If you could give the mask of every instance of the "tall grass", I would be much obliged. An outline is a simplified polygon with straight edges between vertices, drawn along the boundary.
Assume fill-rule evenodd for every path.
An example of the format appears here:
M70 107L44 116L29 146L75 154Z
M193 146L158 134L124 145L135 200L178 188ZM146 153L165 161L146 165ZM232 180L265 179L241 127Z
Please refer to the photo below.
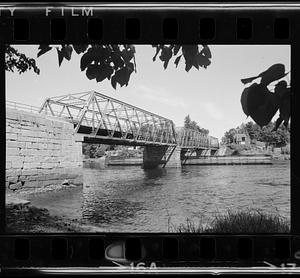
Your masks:
M235 212L228 210L226 214L220 215L215 215L213 220L209 223L204 224L200 222L197 224L187 217L186 222L179 225L174 225L168 221L168 232L187 233L290 233L290 228L289 223L282 217L278 215L268 214L262 213L261 211L254 209L247 209L249 210Z

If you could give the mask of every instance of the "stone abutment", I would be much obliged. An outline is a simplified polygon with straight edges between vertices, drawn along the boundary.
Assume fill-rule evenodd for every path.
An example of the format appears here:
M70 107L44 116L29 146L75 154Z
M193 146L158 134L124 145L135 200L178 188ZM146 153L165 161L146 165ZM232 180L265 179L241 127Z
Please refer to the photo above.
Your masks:
M53 117L7 108L6 111L6 188L12 190L29 189L45 187L52 185L60 185L68 180L69 183L78 184L82 184L82 142L77 140L74 134L74 129L72 124L62 120Z

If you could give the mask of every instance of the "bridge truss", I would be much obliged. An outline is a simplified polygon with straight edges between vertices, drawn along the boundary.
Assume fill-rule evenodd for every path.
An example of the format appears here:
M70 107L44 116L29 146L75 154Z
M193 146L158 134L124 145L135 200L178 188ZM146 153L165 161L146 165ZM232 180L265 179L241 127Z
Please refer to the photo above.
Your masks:
M89 92L79 93L49 98L45 101L40 110L40 113L61 117L74 124L75 133L81 133L90 138L101 139L106 142L127 144L148 145L146 144L163 145L176 145L176 136L173 122L168 119L126 103L94 91Z
M219 147L219 143L217 138L212 136L208 136L196 130L180 127L182 128L176 128L177 142L178 146L182 148L187 148L192 149L190 148L196 149L203 148L218 149Z
M178 146L182 148L206 148L219 149L219 144L217 138L209 136L197 131L185 128L175 128L173 121L158 115L94 91L71 94L48 98L43 104L39 112L44 114L62 118L74 124L74 132L84 134L85 142L98 142L110 144L141 145L157 145Z

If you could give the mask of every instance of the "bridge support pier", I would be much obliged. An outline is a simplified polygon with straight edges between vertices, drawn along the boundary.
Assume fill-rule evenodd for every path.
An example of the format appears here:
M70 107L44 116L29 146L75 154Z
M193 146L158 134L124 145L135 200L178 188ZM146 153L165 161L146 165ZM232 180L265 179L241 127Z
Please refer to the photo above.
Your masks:
M165 168L171 168L175 167L176 168L180 168L182 165L181 161L181 157L182 150L181 148L177 146L173 152L171 156L165 166Z
M142 168L146 169L150 169L158 167L161 164L163 156L164 156L168 148L168 146L146 146L144 147L143 158L143 163Z
M144 148L143 159L143 163L142 168L147 169L149 169L159 167L159 165L164 165L164 162L168 159L167 163L165 164L165 168L177 167L181 167L181 153L182 151L180 147L176 147L174 151L172 153L170 157L169 157L171 150L172 152L172 147L164 146L147 146Z
M209 152L211 152L210 155L211 156L215 156L217 152L217 150L213 150L213 149Z
M199 157L203 155L205 151L204 149L196 149L196 156Z

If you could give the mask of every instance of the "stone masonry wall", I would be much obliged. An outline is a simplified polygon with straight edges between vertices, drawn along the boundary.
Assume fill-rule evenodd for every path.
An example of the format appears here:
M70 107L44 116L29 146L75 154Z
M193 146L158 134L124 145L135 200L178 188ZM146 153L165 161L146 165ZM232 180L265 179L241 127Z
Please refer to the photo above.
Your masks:
M6 108L6 185L7 189L16 190L43 187L51 185L61 185L66 178L71 183L78 184L82 184L82 142L77 142L73 133L73 125L65 121L53 117Z

